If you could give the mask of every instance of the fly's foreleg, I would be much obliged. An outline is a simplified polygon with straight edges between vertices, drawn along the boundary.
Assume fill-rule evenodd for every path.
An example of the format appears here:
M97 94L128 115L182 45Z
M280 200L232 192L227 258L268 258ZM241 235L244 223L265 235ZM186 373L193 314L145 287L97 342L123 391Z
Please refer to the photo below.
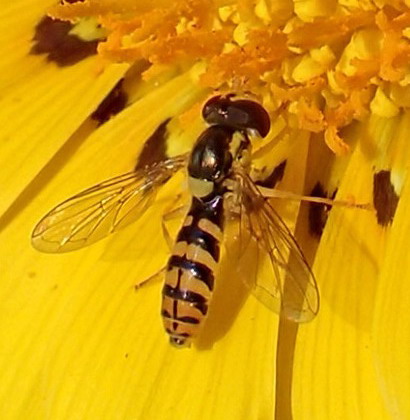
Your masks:
M307 196L296 194L290 192L267 188L265 187L257 186L258 189L262 196L266 198L278 198L299 201L303 201L320 204L332 206L339 206L346 207L369 210L373 210L373 206L369 203L357 203L353 200L336 200L320 197Z

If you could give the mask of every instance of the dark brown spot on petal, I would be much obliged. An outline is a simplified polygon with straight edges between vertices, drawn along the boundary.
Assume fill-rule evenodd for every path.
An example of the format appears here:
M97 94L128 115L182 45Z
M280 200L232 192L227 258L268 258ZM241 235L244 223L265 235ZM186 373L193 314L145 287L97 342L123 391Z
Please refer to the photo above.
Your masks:
M121 79L104 99L93 113L92 112L91 118L95 120L100 124L102 124L109 120L112 116L116 115L126 107L128 99L128 95L123 89L123 79Z
M276 166L270 175L262 180L259 180L255 182L258 185L262 187L271 188L275 188L276 184L282 180L284 175L284 173L286 166L286 160L282 161L278 166Z
M168 118L158 126L151 136L147 139L142 150L135 168L137 170L161 161L167 159L166 150L166 140L168 136L167 126L171 118Z
M399 198L394 189L394 187L391 182L391 171L383 170L374 174L373 181L373 204L376 210L376 214L378 225L385 226L392 223L396 210L398 204Z
M98 44L100 40L85 41L76 36L69 33L73 27L72 23L55 19L45 16L37 25L35 29L35 34L33 38L34 44L31 49L30 53L35 55L46 54L48 60L54 62L59 66L63 67L72 65L92 55L96 54Z
M319 237L322 235L325 225L326 224L331 206L329 205L317 203L309 203L309 210L308 214L309 226L309 230L312 235ZM330 197L320 182L317 182L312 190L310 195L314 197L329 198L334 198L336 194L337 190L336 189Z

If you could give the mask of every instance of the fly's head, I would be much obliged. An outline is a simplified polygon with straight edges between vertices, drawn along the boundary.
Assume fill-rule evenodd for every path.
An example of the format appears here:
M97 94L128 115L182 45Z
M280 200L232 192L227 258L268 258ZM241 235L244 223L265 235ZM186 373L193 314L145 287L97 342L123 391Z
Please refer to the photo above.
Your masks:
M269 115L262 105L257 102L247 99L238 99L234 100L234 94L229 94L225 96L216 96L208 100L203 107L202 114L203 119L210 125L218 125L230 128L234 130L239 130L249 134L255 131L262 137L266 137L270 129L270 119Z
M216 193L220 194L220 187L226 179L231 177L239 166L247 171L250 165L251 145L249 138L256 134L264 138L270 130L270 119L266 110L257 102L246 99L233 99L234 95L212 97L203 107L202 116L209 126L200 136L194 146L188 164L188 182L192 194L197 197L207 199Z

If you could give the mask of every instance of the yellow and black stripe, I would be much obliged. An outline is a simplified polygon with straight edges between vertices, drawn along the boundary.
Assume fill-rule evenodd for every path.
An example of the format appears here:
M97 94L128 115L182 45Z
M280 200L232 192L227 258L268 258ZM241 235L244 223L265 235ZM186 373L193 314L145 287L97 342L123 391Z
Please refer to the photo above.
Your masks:
M176 240L172 255L168 262L163 290L162 311L164 326L170 337L170 343L179 346L187 346L193 338L197 336L201 325L207 314L209 302L214 288L215 272L220 256L220 243L222 239L223 223L223 195L216 195L211 199L204 201L194 196L190 209Z
M246 165L249 160L251 146L247 131L257 131L263 137L268 134L270 127L269 115L259 103L248 100L231 100L235 95L212 97L203 107L202 116L209 126L198 138L191 152L187 166L188 178L188 186L193 198L190 210L178 235L171 257L168 262L163 292L162 313L165 328L169 335L171 343L178 346L188 345L198 334L207 313L214 286L216 268L219 261L223 227L223 207L224 195L229 188L226 182L234 172L233 163L237 162Z

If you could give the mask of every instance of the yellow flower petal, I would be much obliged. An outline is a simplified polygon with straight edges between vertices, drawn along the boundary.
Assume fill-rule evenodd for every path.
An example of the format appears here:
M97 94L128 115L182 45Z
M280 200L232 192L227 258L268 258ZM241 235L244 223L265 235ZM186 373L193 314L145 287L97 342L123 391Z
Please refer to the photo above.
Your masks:
M30 248L29 235L34 223L50 206L83 186L132 167L142 142L157 124L169 116L169 109L179 113L204 92L191 84L189 74L185 74L153 92L112 119L93 134L76 153L76 158L69 161L41 191L3 230L0 237L0 253L6 262L3 267L5 279L0 289L2 330L2 350L0 400L9 402L2 409L1 418L62 418L67 417L90 418L216 418L249 419L270 418L274 408L274 380L275 344L278 318L248 294L228 267L215 294L215 302L197 346L185 351L171 348L162 327L159 313L160 283L154 281L135 292L134 285L159 269L165 262L169 252L162 238L160 220L164 207L163 199L138 223L107 240L79 252L61 255L43 255ZM176 189L181 189L181 179L175 179L164 191L163 196L174 197Z
M2 151L0 159L1 168L0 175L0 182L2 186L0 204L0 214L4 212L81 124L98 105L128 68L127 64L111 64L101 73L101 64L98 58L81 61L74 65L62 68L46 60L44 55L30 55L31 43L35 27L44 15L46 4L33 6L31 1L19 1L16 9L6 7L0 20L0 33L4 35L0 39L1 45L6 47L1 56L0 86L2 93L0 100L0 121L1 129L0 142ZM8 48L13 49L9 54Z
M321 310L316 320L310 324L299 328L293 371L292 403L295 419L314 418L341 418L346 419L369 418L388 419L378 368L374 359L374 334L372 330L375 319L374 308L377 294L382 294L382 285L378 280L379 272L385 256L386 240L391 240L390 229L379 226L373 212L352 209L334 208L327 223L315 260L314 270L317 276L321 293ZM404 147L405 135L398 136L397 120L391 119L385 120L372 117L367 125L352 135L358 137L359 143L352 156L338 193L338 197L353 194L357 201L372 202L373 171L394 164L394 157Z
M323 0L296 0L295 3L295 14L302 20L307 22L312 21L315 17L326 16L330 15L335 12L336 7L338 2L334 0L329 1Z
M374 114L379 116L388 118L396 116L400 111L398 107L388 98L380 87L376 91L375 97L373 99L370 105L371 110Z
M376 1L240 1L218 8L206 0L160 1L153 5L134 0L91 0L61 3L52 8L53 16L75 22L69 33L89 42L106 34L107 41L99 45L99 53L116 61L126 61L132 66L122 82L130 99L125 110L97 129L89 124L89 114L128 68L128 64L103 67L94 57L62 68L48 62L50 55L29 55L34 28L44 13L44 3L23 0L7 3L0 14L2 56L0 78L4 154L0 182L6 183L0 211L15 201L0 222L0 254L2 258L2 281L0 285L1 359L0 418L236 418L256 419L387 418L408 414L409 372L405 348L409 338L407 322L402 322L403 334L395 334L398 318L406 317L407 301L401 297L408 287L391 267L405 257L407 229L407 148L408 118L401 115L408 105L408 12L400 2ZM184 187L184 176L176 176L161 191L158 202L133 226L81 252L64 255L40 255L29 247L30 229L48 208L84 187L135 167L137 156L156 148L154 133L166 126L168 141L157 153L172 155L187 151L204 127L199 108L210 87L224 91L253 91L272 115L273 125L270 135L260 143L255 165L268 168L287 165L280 188L294 192L311 191L318 179L323 193L330 196L338 187L338 198L372 202L372 191L377 212L334 207L321 238L306 221L306 209L297 202L273 202L302 244L308 262L314 262L323 304L317 321L299 327L279 319L259 304L238 281L229 259L222 267L209 317L195 346L180 352L170 347L162 328L159 312L160 282L152 281L135 292L134 286L162 267L170 254L160 230L161 215ZM151 63L140 84L133 75L141 75L142 61ZM324 141L337 153L346 155L337 159L325 146ZM396 218L397 194L401 196ZM403 249L395 255L396 242Z
M410 304L410 280L408 249L408 239L410 230L409 221L410 180L406 172L409 164L409 155L406 150L408 135L410 127L410 116L408 112L398 130L397 137L404 139L397 146L397 159L402 161L393 167L406 177L400 176L396 179L400 185L404 182L398 207L389 237L389 242L386 249L386 255L380 275L376 299L373 325L374 343L374 361L382 395L391 418L410 418L410 406L408 396L408 392L410 381L410 368L408 346L410 339L410 325L408 311ZM401 169L406 169L402 173Z

